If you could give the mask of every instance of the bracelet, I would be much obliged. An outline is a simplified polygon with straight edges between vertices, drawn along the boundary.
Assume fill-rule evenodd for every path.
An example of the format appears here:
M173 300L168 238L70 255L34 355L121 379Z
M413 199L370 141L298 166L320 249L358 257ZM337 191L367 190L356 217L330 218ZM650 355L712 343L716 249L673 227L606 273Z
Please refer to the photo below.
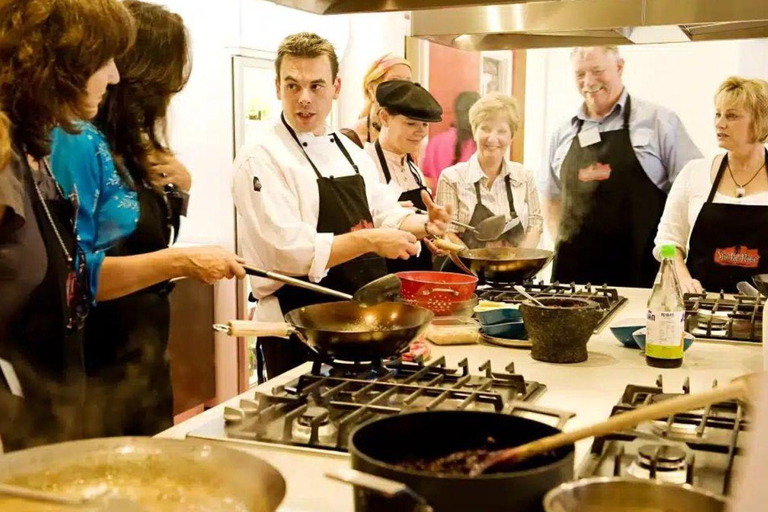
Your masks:
M424 230L427 236L435 236L434 234L430 233L430 232L428 227L430 222L428 219L424 224Z

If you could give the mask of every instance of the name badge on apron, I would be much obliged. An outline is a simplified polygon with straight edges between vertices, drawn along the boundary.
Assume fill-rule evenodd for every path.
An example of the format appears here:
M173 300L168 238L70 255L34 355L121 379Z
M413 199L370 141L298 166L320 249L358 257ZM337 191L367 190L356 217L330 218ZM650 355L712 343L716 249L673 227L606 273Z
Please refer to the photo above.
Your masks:
M590 146L601 142L601 136L599 131L597 127L594 127L581 131L578 134L579 143L582 148Z

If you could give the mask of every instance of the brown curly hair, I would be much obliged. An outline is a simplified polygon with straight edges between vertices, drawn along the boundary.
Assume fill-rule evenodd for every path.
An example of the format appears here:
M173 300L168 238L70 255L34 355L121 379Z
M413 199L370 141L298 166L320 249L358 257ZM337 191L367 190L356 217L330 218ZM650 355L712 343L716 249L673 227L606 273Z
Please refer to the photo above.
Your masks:
M94 123L104 134L114 154L121 158L131 175L132 181L137 183L146 178L147 156L152 151L170 153L167 144L167 110L173 96L182 90L188 81L191 71L191 60L188 34L182 18L161 6L136 0L127 0L123 3L133 16L137 27L136 40L130 50L115 60L121 76L120 83L112 86L105 97ZM119 166L122 175L126 171Z
M74 122L85 116L86 85L90 77L113 58L120 55L132 44L135 34L133 19L127 9L118 0L0 0L0 108L9 117L11 141L17 149L35 158L42 158L50 152L50 131L58 125L69 132L76 132Z

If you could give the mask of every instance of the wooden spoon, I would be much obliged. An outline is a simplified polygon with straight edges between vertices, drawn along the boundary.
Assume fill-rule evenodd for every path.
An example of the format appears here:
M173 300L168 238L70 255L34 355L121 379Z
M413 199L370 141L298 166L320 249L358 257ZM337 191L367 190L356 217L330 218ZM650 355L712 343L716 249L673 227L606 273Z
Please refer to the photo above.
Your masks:
M565 432L543 438L515 447L489 452L478 461L471 470L470 475L475 476L481 475L494 466L516 464L533 456L539 455L586 438L597 436L603 436L620 431L630 429L642 422L666 418L675 414L721 402L736 399L745 399L757 389L764 375L762 372L741 376L725 386L714 388L706 392L684 395L668 399L661 402L616 415L605 421L569 432Z

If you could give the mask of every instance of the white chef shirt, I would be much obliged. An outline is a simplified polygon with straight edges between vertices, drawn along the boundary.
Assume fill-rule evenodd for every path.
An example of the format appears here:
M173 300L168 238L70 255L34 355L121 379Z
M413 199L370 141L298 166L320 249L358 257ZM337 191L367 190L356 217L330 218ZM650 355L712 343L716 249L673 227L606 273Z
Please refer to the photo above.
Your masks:
M383 153L391 176L391 180L388 185L399 195L405 192L415 190L420 186L410 168L414 169L422 183L426 183L425 177L419 168L413 162L411 166L408 166L405 157L386 150L382 148ZM381 183L387 183L385 175L374 144L367 144L365 150L373 160L378 170L379 179Z
M672 244L678 247L686 256L691 233L699 214L709 195L713 183L712 166L721 164L720 155L716 155L710 158L691 160L682 170L672 185L658 229L657 235L655 239L654 256L660 261L660 250L663 245ZM712 202L717 203L757 206L768 206L768 192L750 195L740 198L735 197L716 192ZM727 230L727 225L722 227Z
M327 266L334 237L333 233L318 233L316 229L319 213L319 195L316 175L300 148L279 119L259 129L256 135L257 143L243 149L235 161L232 191L241 229L241 245L244 258L250 265L294 276L308 276L311 281L318 282L328 274ZM333 133L316 136L306 133L296 134L323 177L354 175L354 170L332 138L337 136L358 167L366 186L366 194L375 227L397 228L412 211L401 208L397 202L398 196L388 187L379 182L375 164L362 150L344 136ZM253 294L259 301L257 319L267 321L282 320L282 313L273 293L283 285L273 280L250 277Z

